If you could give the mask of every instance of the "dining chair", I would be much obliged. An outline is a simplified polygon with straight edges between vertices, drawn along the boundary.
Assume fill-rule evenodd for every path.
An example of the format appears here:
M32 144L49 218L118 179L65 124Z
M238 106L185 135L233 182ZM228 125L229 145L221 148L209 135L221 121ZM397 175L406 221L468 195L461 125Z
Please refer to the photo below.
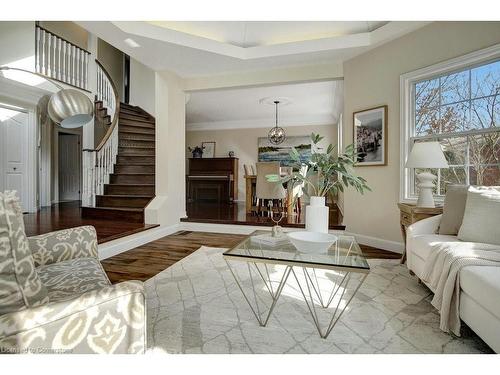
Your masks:
M280 167L280 173L282 176L285 175L291 175L293 172L293 167Z
M265 212L263 211L271 212L275 206L275 204L279 207L283 208L283 202L287 196L286 191L282 185L275 182L269 182L266 177L266 176L271 174L280 175L280 162L258 162L256 165L257 173L256 184L257 212Z
M254 174L253 171L251 167L251 166L252 165L244 164L244 168L245 176L249 176Z

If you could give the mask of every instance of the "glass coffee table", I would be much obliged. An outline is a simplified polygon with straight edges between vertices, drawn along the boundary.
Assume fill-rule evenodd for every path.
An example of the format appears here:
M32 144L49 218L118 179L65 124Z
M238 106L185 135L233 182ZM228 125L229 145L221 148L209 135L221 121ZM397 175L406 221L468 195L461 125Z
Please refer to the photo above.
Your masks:
M255 236L270 233L269 231L255 231L239 244L222 254L238 286L260 325L265 327L285 287L293 291L304 300L321 337L327 338L369 273L370 267L353 236L337 235L338 239L324 254L303 252L299 251L286 236L280 244L272 245L264 244L255 240ZM264 301L264 294L268 295L268 302ZM326 326L320 322L320 314L322 322L326 321Z

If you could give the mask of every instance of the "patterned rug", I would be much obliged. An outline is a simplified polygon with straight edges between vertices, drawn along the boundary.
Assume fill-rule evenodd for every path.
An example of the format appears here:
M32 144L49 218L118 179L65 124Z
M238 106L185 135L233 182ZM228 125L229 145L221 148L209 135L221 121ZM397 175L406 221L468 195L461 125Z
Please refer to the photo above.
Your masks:
M398 260L369 260L371 272L347 308L327 339L320 338L296 281L290 276L266 327L260 326L244 298L222 256L223 249L203 247L152 278L146 281L148 330L148 347L150 351L173 353L488 353L492 351L466 326L461 337L455 337L439 330L439 315L430 303L431 292L418 282ZM231 262L237 274L243 278L244 285L249 280L246 262ZM278 280L284 270L281 266L270 266L270 273ZM321 288L332 281L328 271L319 277ZM265 296L265 285L262 283L255 288Z

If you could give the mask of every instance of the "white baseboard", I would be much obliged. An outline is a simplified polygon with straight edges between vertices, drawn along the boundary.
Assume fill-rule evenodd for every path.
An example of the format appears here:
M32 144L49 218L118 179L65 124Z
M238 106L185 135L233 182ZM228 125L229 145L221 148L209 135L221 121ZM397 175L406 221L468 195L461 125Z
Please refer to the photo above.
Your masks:
M355 237L358 243L361 244L393 252L397 253L402 254L404 249L404 244L399 242L387 240L360 234L352 233L346 231L345 234L351 235Z
M102 260L156 240L181 230L209 232L214 233L224 233L243 234L247 235L256 230L271 230L270 226L253 226L245 225L223 224L200 223L192 222L183 222L178 224L170 226L162 226L121 238L99 245L98 250L100 259ZM405 244L397 242L359 234L335 230L330 233L342 233L354 236L358 243L401 254ZM282 229L286 232L301 230L297 228L285 228Z
M161 238L179 231L180 224L169 226L162 226L141 232L128 236L104 243L99 245L98 248L99 259L102 260L129 250Z

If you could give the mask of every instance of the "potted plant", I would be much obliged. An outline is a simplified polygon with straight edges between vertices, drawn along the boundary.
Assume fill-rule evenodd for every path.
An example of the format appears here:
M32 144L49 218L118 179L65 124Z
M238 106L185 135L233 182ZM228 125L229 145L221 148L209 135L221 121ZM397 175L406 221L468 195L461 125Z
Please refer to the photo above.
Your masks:
M328 225L329 209L326 205L326 196L330 193L335 195L349 187L354 187L361 195L366 191L371 191L365 179L355 174L353 168L357 160L357 153L353 145L347 146L344 153L338 155L335 147L331 143L325 152L318 152L318 143L325 138L317 134L311 133L312 151L310 160L305 161L301 159L299 152L293 147L290 152L294 172L290 175L283 177L276 175L266 175L267 180L271 182L286 183L289 189L293 189L296 185L302 185L302 192L310 197L310 203L306 208L306 230L308 231L328 233Z

